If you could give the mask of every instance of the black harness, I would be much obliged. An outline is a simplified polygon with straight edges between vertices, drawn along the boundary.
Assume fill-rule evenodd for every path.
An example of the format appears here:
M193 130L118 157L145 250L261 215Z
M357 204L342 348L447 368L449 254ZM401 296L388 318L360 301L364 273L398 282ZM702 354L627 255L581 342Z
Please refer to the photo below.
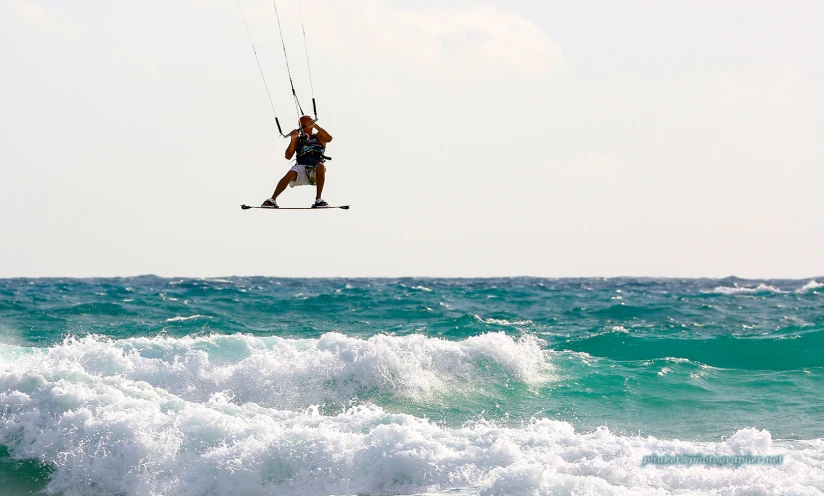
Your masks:
M297 154L297 163L301 165L315 166L328 160L332 158L325 155L325 146L318 138L316 133L310 136L301 133L296 150Z

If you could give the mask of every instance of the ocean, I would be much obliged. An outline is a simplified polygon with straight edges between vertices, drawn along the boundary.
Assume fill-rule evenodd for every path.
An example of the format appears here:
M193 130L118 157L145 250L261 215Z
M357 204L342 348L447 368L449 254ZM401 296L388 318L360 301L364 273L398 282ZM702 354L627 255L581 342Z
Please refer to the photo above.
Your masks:
M191 279L144 277L103 279L0 279L0 494L115 495L481 495L824 495L824 288L823 279L787 280L702 279L413 279L287 279L256 277Z

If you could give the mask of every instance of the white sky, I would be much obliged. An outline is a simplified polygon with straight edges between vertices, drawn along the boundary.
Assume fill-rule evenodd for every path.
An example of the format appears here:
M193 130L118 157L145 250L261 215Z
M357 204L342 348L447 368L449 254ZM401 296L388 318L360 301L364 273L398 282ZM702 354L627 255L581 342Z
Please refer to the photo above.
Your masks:
M288 141L278 136L236 0L157 0L127 1L0 0L0 276L108 276L152 273L167 276L273 275L278 276L679 276L809 277L824 274L822 204L824 124L824 1L499 1L303 0L320 122L334 137L324 198L334 204L352 204L351 211L241 211L240 203L260 204L289 166L282 156ZM281 122L291 129L296 119L270 0L242 0ZM295 83L306 110L311 104L296 0L278 0ZM289 189L278 199L281 206L308 206L314 197L314 187Z

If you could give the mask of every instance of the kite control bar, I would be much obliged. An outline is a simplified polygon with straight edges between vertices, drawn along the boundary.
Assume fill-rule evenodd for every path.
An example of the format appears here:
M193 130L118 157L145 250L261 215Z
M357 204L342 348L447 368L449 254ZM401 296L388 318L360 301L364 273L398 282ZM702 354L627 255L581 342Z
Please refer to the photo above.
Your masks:
M280 135L285 138L290 138L291 132L289 134L284 134L278 119L276 115L275 119ZM314 124L319 120L317 114L317 110L315 98L312 98L312 102L314 114L315 117L312 122ZM298 133L302 133L302 128L296 128L292 132L297 131Z

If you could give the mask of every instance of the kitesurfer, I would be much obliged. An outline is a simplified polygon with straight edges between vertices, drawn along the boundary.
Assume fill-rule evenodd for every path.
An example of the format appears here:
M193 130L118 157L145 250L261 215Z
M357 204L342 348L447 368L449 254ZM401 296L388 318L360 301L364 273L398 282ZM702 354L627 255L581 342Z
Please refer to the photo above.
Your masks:
M322 128L309 116L304 115L299 120L299 129L290 132L290 143L285 152L286 159L291 160L293 156L297 154L296 162L279 182L272 196L263 202L262 207L279 208L276 202L277 197L289 186L316 185L316 199L311 208L326 207L330 206L322 198L322 191L324 186L326 169L325 162L330 157L325 156L325 149L327 144L333 140L332 136Z

